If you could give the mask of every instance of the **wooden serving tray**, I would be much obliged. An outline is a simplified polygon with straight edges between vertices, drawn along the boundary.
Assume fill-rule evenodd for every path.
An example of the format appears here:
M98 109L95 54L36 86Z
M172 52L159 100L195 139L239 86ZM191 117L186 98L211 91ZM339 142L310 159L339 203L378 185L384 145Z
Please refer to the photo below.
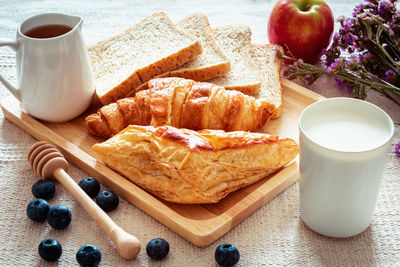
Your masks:
M294 161L279 171L256 183L232 193L216 204L196 205L189 205L169 203L145 191L95 159L95 155L91 148L92 145L103 140L87 133L84 123L84 119L87 115L96 111L98 106L94 103L90 109L78 118L68 122L59 124L46 123L35 119L26 113L21 105L14 97L10 96L2 101L1 105L5 117L38 140L44 140L56 145L68 160L92 176L96 178L103 184L177 233L187 240L198 246L207 246L216 240L267 202L287 188L297 180L298 162ZM298 116L305 107L324 97L283 78L281 82L283 89L283 106L281 118L270 121L262 131L298 140L298 130L297 126Z

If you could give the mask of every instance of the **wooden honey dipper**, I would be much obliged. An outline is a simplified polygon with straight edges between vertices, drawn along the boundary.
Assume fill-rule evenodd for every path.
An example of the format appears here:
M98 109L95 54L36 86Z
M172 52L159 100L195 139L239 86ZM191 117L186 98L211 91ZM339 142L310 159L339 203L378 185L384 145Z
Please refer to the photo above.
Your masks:
M140 251L140 242L136 237L127 233L120 227L94 202L66 172L68 167L68 163L56 147L44 141L40 141L31 146L27 154L28 160L30 165L37 174L42 178L46 178L55 177L69 192L80 204L106 233L112 240L116 246L118 254L125 259L134 259Z

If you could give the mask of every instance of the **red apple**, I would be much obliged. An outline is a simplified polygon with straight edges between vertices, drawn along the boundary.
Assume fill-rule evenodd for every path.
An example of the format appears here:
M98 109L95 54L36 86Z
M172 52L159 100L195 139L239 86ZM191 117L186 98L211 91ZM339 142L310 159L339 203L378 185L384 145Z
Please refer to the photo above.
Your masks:
M322 50L328 46L334 29L334 20L332 12L329 6L323 0L278 0L271 13L268 24L268 31L269 41L274 44L278 44L284 47L288 47L291 52L296 58L300 58L309 63L314 63L319 57Z

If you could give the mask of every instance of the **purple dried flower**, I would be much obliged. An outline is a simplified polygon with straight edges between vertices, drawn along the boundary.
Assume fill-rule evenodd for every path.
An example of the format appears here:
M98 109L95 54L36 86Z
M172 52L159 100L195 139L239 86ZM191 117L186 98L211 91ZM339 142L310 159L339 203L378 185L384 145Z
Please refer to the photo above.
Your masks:
M368 7L372 9L377 7L379 3L379 0L366 0L366 5L368 5Z
M352 29L355 25L355 20L353 18L349 18L345 20L344 20L342 24L343 29L346 31L351 31Z
M359 56L356 54L352 54L354 55L351 55L345 63L345 67L353 71L355 71L359 69Z
M357 62L360 64L362 64L364 58L363 54L359 53L355 55L357 56Z
M376 56L373 54L369 52L365 52L367 53L363 53L360 57L361 57L359 61L361 62L359 63L369 68L376 69L376 68L379 63L379 62Z
M339 48L334 44L332 44L332 46L328 49L326 50L325 55L325 65L328 67L333 63L336 58L340 57L341 53Z
M393 70L389 70L385 72L385 76L384 79L388 82L394 85L398 85L400 81L399 82L399 77Z
M378 15L383 18L383 19L387 21L390 20L394 13L395 9L394 4L388 1L382 1L379 3L378 10Z
M335 74L336 73L343 69L345 65L345 60L342 58L336 58L334 62L327 68L327 71Z
M337 32L335 32L333 36L333 43L337 44L339 42L340 38L340 34Z
M391 29L392 32L393 30L394 34L395 35L400 35L400 23L398 24L393 23L393 24L390 25ZM400 14L399 17L400 19Z
M400 60L400 12L396 8L397 0L366 0L354 7L352 15L350 18L342 16L337 19L340 24L339 30L334 33L331 44L327 49L323 51L323 59L329 75L344 78L344 80L337 78L336 80L339 86L353 91L355 97L366 98L365 89L372 88L369 84L363 83L363 80L372 80L377 83L381 83L385 86L391 86L386 83L382 82L383 79L396 87L400 85L400 76L397 70L392 69ZM307 80L315 81L315 79L303 71L300 75Z
M358 37L350 33L346 33L348 34L343 35L343 45L347 46L351 46L357 41Z
M374 26L374 28L379 25L380 25L386 21L380 16L369 13L363 13L358 16L358 18L360 25L363 24L367 24L371 26Z
M334 60L333 59L332 57L326 56L325 57L325 66L328 67L332 64Z
M395 154L399 159L400 157L400 140L395 146L395 151L394 149Z
M366 13L377 14L378 2L379 1L369 1L367 0L355 6L354 10L353 8L352 16L355 18L359 15L363 13ZM398 0L394 0L396 1Z
M395 34L395 33L392 27L385 23L386 24L382 24L382 28L384 32L387 32L389 36L394 36Z
M346 18L342 16L338 20L340 23L341 27L338 32L339 33L338 40L340 40L340 36L341 37L346 34L350 33L354 33L355 30L357 26L357 20L353 18Z
M352 15L353 17L357 17L357 15L362 13L364 8L364 4L363 3L359 3L361 4L356 5L354 9L353 10Z
M393 78L395 78L395 74L396 75L394 71L393 70L389 70L385 72L385 79L388 83L389 82L393 81Z

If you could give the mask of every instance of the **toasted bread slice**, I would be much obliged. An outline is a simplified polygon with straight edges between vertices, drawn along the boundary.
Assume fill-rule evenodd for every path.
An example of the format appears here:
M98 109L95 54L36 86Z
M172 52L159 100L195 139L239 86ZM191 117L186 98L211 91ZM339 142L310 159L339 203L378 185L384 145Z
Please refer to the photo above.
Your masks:
M202 48L200 42L194 37L178 29L172 22L165 13L161 12L152 15L134 26L111 38L102 41L93 46L90 46L88 50L93 70L95 81L96 94L103 104L108 104L126 96L142 84L147 81L156 76L179 67L202 53Z
M251 51L251 56L253 61L257 67L262 79L261 87L259 93L254 97L268 100L275 105L275 111L272 118L276 118L280 117L282 108L282 91L280 81L280 76L282 60L278 59L277 56L278 51L283 52L283 48L277 45L267 44L262 45L260 44L252 44Z
M216 84L225 87L226 89L237 90L249 95L255 95L258 93L261 86L261 78L257 68L251 58L251 29L247 26L238 25L234 26L223 26L213 29L213 34L214 38L221 49L231 63L231 71L222 77L210 80L208 82Z
M199 40L202 46L203 50L202 54L186 63L180 67L176 69L160 75L157 77L178 77L185 78L197 81L204 81L223 76L229 72L231 68L230 63L216 43L213 37L207 17L202 13L198 12L187 17L176 24L179 29L187 33L192 35ZM136 91L140 91L148 88L147 81L127 96L133 96Z

